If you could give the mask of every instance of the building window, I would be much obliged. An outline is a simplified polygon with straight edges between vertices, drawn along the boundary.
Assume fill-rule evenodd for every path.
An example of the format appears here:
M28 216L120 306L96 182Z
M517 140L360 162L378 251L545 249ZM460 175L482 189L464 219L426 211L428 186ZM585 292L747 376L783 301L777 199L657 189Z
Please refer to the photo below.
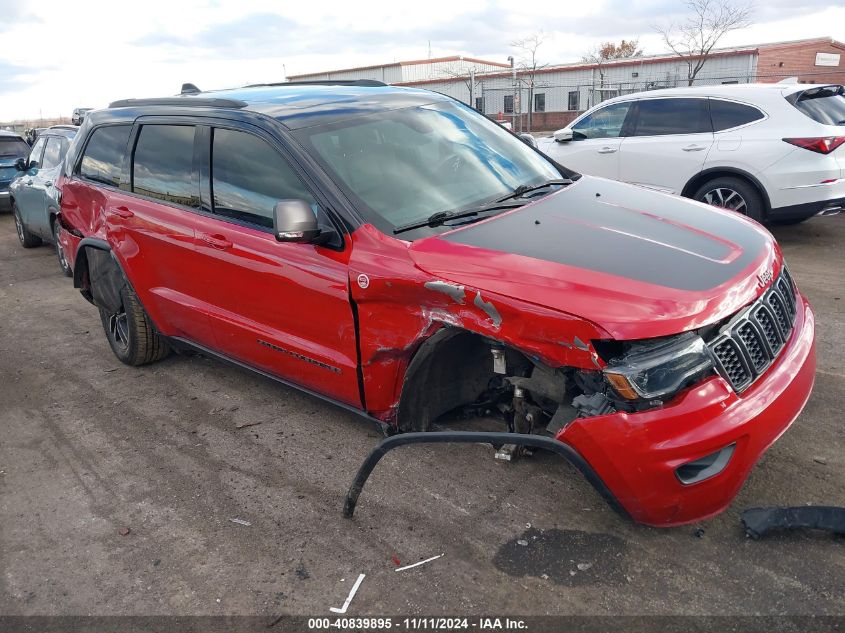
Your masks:
M475 108L478 112L483 113L484 113L484 102L483 97L476 97L475 100Z
M513 95L504 95L504 113L514 113L514 99Z
M579 91L570 91L568 94L568 110L572 111L576 111L580 109L579 97L580 97Z
M534 112L545 112L545 93L538 93L534 95Z

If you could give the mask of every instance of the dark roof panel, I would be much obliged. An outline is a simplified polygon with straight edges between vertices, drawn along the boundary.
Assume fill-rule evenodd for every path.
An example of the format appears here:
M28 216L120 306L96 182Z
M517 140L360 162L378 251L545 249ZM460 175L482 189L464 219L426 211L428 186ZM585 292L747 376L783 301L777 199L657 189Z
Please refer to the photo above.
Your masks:
M193 108L205 108L211 111L234 109L251 112L271 117L290 129L295 129L333 122L348 118L449 100L446 96L426 90L391 86L375 86L359 82L337 85L292 83L250 86L241 88L202 92L174 97L143 99L129 99L113 102L109 109L90 112L92 123L125 120L138 116L160 112L159 108L167 108L167 113L189 114Z
M328 123L346 118L442 101L448 98L436 93L424 90L384 86L339 85L311 85L293 84L289 86L281 85L272 86L259 86L201 93L200 98L221 98L241 101L247 104L245 108L277 119L286 126L293 129Z

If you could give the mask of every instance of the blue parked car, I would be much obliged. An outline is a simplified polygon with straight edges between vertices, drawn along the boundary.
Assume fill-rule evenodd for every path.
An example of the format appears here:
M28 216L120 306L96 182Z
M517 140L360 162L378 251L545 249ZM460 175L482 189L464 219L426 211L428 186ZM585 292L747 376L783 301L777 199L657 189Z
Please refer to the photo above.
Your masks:
M7 210L11 208L9 186L17 174L16 163L20 158L26 158L30 151L30 147L20 135L0 129L0 210Z
M61 268L65 275L70 276L71 271L60 240L59 205L59 192L55 185L70 144L78 129L74 126L59 126L49 127L41 133L29 153L28 157L19 158L13 168L17 170L17 175L10 187L11 201L18 236L23 247L30 248L41 245L43 241L54 244Z

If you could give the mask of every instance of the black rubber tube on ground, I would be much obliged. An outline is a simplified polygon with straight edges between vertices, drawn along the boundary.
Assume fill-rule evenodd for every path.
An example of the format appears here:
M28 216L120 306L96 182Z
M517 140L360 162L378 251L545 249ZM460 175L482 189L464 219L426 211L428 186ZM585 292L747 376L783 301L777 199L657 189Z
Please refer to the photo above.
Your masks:
M578 469L616 512L626 519L631 517L610 491L602 480L575 449L555 439L538 435L520 434L503 432L444 431L446 432L415 432L398 434L385 439L372 450L359 469L346 496L342 515L350 519L353 515L362 489L377 464L386 453L401 446L413 444L467 443L511 444L548 450L561 456Z

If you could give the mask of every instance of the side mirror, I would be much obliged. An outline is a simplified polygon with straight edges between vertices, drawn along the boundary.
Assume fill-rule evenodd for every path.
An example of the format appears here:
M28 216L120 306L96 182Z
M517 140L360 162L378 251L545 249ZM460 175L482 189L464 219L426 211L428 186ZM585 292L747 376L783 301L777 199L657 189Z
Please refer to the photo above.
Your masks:
M37 161L31 161L25 170L31 170L40 168L40 163Z
M22 158L18 158L15 163L14 165L17 171L23 172L27 170L27 166L26 159Z
M289 199L277 202L274 208L273 218L274 224L274 233L277 240L281 242L310 243L317 241L322 232L318 224L316 215L310 205L302 199Z
M518 136L521 140L533 148L537 148L537 142L534 136L528 133L520 133Z
M554 133L554 138L556 142L568 142L573 140L573 133L572 129L568 128L564 128L559 130Z

